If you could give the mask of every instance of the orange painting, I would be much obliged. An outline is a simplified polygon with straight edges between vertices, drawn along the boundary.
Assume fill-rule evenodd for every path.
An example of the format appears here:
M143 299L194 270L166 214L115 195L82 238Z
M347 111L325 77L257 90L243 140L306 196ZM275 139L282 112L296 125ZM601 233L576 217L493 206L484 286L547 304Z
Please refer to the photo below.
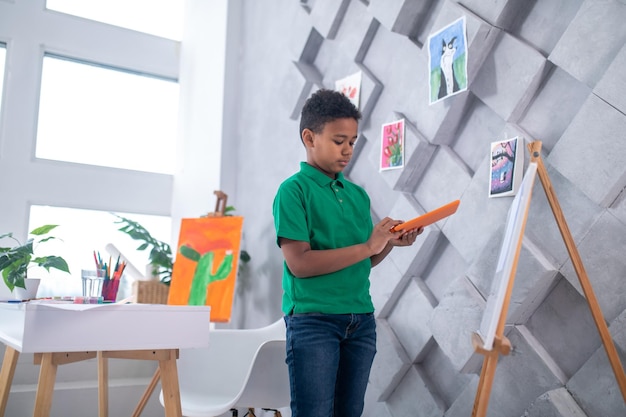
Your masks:
M182 219L177 252L173 268L168 300L168 304L175 305L206 305L211 306L211 322L226 322L230 321L239 258L243 217L235 216L218 216L214 217L190 218Z

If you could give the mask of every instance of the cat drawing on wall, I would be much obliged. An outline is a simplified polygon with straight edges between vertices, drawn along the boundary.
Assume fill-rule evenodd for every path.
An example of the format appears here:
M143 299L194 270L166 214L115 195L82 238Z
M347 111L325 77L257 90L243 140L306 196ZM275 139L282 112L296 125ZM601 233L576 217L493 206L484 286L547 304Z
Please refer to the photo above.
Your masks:
M455 43L456 37L453 37L447 44L442 38L442 55L440 61L440 68L441 80L439 89L438 98L440 99L459 90L459 86L454 71L453 63L454 61L454 55L456 51Z

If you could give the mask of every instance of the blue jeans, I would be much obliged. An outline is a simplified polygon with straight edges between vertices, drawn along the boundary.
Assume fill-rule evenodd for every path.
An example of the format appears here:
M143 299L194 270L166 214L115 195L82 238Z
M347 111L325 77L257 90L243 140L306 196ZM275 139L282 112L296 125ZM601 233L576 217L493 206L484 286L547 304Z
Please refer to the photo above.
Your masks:
M376 325L373 313L363 314L334 314L308 313L285 316L287 343L286 361L289 371L291 394L291 407L292 417L361 417L364 405L364 397L371 367L376 351Z

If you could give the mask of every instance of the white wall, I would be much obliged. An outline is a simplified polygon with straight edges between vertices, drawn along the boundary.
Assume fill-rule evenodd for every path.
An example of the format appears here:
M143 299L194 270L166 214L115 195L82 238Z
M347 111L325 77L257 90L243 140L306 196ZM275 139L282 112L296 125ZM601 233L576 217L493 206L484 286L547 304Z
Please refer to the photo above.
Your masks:
M214 210L216 198L212 192L220 189L221 149L224 85L224 64L226 49L227 0L213 1L187 0L184 35L181 50L181 61L179 81L181 89L180 112L180 135L177 170L174 182L172 205L173 231L173 242L177 242L180 219L184 217L197 217Z

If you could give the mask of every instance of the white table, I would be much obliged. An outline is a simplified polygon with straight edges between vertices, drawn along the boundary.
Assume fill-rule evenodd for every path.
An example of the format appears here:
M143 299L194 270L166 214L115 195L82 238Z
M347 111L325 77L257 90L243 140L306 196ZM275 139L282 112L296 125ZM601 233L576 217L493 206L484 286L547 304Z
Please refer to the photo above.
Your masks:
M41 364L33 417L45 417L49 416L58 364L60 365L98 357L99 417L108 417L108 358L158 360L159 364L166 417L181 417L180 397L176 364L178 349L206 347L209 341L210 307L139 304L103 304L99 305L59 304L32 302L15 304L2 302L0 306L0 341L6 345L5 355L0 372L0 417L4 415L19 353L34 353L35 364Z

